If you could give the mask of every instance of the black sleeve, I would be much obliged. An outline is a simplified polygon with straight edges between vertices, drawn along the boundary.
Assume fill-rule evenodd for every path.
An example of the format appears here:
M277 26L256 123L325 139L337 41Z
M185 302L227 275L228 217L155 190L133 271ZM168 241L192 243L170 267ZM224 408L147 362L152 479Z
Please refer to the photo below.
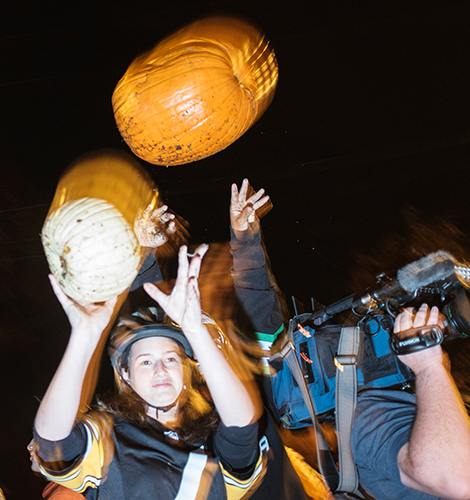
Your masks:
M138 274L131 285L130 292L132 292L143 286L145 283L150 282L154 283L155 282L162 281L162 276L160 268L157 260L154 253L150 253L145 260L142 265L140 269Z
M274 278L270 270L268 258L262 243L261 230L257 227L241 233L235 234L231 228L231 253L233 257L232 277L237 298L249 319L258 339L273 342L278 334L282 331L284 322L280 300L280 294Z
M79 422L75 426L69 436L59 441L51 441L43 439L34 428L34 440L36 444L36 453L39 459L48 470L65 470L76 462L76 460L84 454L86 449L86 432L83 425Z
M258 424L257 422L244 427L227 427L221 421L213 440L213 446L215 454L225 469L230 473L242 479L250 477L257 462L259 454L258 431Z

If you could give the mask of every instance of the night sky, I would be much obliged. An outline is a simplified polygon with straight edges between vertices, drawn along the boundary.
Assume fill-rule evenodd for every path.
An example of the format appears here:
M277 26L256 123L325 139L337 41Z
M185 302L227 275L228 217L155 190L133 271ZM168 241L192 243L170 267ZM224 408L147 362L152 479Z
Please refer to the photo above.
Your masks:
M167 168L140 162L152 175L166 204L189 224L190 244L227 242L230 184L248 177L255 188L265 187L275 206L262 225L274 272L284 293L308 304L311 297L326 305L354 291L366 257L389 271L408 262L410 246L417 247L433 233L441 247L449 245L449 250L470 248L468 194L470 175L470 3L466 1L306 1L273 2L248 0L151 2L147 0L78 2L18 1L2 8L0 48L0 154L2 173L0 205L0 270L2 282L0 336L2 408L0 422L0 483L8 499L39 498L44 483L30 472L27 448L38 403L60 359L68 337L67 321L46 280L48 270L39 235L61 173L77 156L106 147L130 152L115 125L111 103L113 89L134 57L153 46L174 29L202 15L216 13L240 14L260 25L273 45L279 65L279 81L274 101L259 121L235 143L216 155L189 165ZM112 376L107 366L101 384L109 384Z

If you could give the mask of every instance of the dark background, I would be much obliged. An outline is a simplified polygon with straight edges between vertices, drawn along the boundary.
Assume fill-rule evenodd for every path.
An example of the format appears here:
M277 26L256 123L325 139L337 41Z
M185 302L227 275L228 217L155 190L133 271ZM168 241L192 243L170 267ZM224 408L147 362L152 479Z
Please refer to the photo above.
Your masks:
M272 43L279 63L280 77L274 102L260 120L234 144L210 158L184 166L164 168L142 163L151 172L166 203L190 224L191 243L227 241L230 184L248 177L255 188L265 187L275 206L262 224L274 271L284 292L308 303L311 296L328 305L356 288L364 261L390 267L409 255L408 244L417 245L420 227L427 239L433 233L441 246L468 247L469 214L470 108L470 3L466 1L330 1L292 0L288 2L175 0L166 4L155 0L75 2L18 1L2 7L0 50L0 159L1 163L0 240L1 317L0 321L1 397L0 483L9 499L39 498L44 483L29 471L28 443L37 406L58 363L68 337L68 324L50 289L39 234L62 170L81 154L106 147L128 150L114 123L111 102L112 90L133 58L181 25L203 14L217 12L241 14L259 23ZM109 368L102 383L110 383Z

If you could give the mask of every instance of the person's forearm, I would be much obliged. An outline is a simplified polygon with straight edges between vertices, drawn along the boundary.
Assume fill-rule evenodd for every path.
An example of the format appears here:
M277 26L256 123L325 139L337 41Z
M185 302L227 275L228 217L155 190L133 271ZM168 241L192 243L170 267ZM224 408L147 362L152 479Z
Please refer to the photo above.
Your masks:
M218 412L224 425L243 427L257 420L262 412L262 407L258 393L254 390L252 395L244 383L237 375L215 343L204 325L201 325L190 331L184 330L190 342Z
M267 262L267 258L265 250L262 243L260 227L258 221L255 226L259 229L255 230L250 226L248 230L244 231L236 231L230 228L230 250L234 258L232 272L236 273L242 271L265 267Z
M283 326L283 312L284 303L280 304L282 298L269 265L269 260L262 242L259 228L254 232L249 230L238 236L236 231L231 230L231 251L233 258L232 277L237 298L246 314L250 320L253 328L259 339L273 342Z
M399 452L399 462L403 484L434 495L451 499L470 499L470 422L452 378L443 365L439 364L431 366L417 375L416 380L417 408L416 418L411 433L409 441Z
M86 372L96 346L92 341L88 343L84 342L82 336L87 334L83 332L76 331L72 333L64 355L40 405L35 420L36 431L42 438L52 441L56 441L66 438L70 433L74 425L79 408L83 383L85 378Z

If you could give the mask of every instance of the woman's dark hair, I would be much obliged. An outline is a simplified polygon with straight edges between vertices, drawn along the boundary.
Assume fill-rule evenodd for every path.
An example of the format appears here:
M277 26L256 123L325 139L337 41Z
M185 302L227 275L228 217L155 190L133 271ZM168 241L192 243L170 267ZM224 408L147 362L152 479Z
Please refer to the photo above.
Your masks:
M187 368L184 382L186 387L180 396L180 403L181 423L180 427L174 429L178 434L180 441L190 445L197 445L202 443L212 431L217 428L220 418L211 399L210 393L195 362L183 354L183 363ZM109 413L141 428L148 426L148 419L147 415L148 403L136 393L129 385L122 383L119 392L102 398L97 398L98 409ZM127 363L122 368L128 372Z

